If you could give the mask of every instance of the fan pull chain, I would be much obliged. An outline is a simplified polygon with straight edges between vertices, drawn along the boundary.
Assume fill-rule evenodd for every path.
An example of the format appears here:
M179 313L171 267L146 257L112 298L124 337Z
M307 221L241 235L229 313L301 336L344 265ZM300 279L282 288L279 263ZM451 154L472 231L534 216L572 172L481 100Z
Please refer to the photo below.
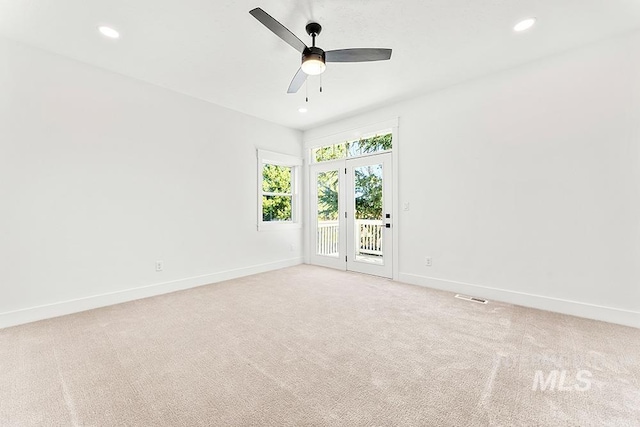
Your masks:
M305 82L306 99L307 104L309 102L308 93L308 78Z
M319 90L321 94L323 90L322 85L322 74L320 74L320 86Z

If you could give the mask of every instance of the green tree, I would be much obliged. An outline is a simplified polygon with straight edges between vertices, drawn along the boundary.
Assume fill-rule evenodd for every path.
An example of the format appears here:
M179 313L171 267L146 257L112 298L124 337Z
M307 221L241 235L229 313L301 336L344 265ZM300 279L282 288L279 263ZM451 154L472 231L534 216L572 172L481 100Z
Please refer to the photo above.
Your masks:
M382 188L383 182L381 165L371 165L355 169L355 191L356 219L361 219L378 220L382 219Z
M390 150L392 147L392 134L387 134L383 135L377 135L369 138L348 142L347 145L350 157L382 151Z
M338 171L329 171L319 173L317 178L318 192L318 202L317 206L318 212L318 219L325 221L333 221L338 220L338 187L339 183L338 178Z
M292 221L292 168L270 164L263 165L263 178L262 182L263 198L263 221Z
M357 168L355 174L356 207L358 219L382 219L382 170L380 166L371 166L366 168ZM392 148L392 134L385 134L320 148L315 151L316 162L325 161L389 150ZM338 174L334 171L318 174L318 215L321 220L336 220L338 216Z
M325 161L338 159L346 157L347 153L347 143L339 143L341 144L336 144L319 148L315 152L316 162L320 162Z

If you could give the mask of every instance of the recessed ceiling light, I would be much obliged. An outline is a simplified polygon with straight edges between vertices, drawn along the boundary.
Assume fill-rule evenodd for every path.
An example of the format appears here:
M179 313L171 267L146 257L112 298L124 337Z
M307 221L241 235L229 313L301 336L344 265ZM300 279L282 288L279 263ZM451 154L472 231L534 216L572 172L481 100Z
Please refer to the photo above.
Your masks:
M517 32L522 32L527 30L534 26L536 22L536 18L529 18L521 21L516 24L513 29Z
M100 33L109 38L116 39L118 39L120 36L119 32L114 29L110 27L105 26L101 26L97 29L99 29Z
M308 111L308 109L304 107L301 107L297 110L301 113L307 113Z

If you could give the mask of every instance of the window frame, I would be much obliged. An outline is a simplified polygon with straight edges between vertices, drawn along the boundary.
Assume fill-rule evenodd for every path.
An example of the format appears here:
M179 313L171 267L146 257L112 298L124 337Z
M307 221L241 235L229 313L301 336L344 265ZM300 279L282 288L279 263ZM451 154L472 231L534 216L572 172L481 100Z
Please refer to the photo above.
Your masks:
M301 175L302 159L294 156L260 149L257 149L257 231L289 229L302 227L301 220L300 179ZM288 167L291 167L291 200L292 204L291 213L292 218L291 221L263 221L263 196L272 195L281 195L271 192L263 192L263 170L265 164Z

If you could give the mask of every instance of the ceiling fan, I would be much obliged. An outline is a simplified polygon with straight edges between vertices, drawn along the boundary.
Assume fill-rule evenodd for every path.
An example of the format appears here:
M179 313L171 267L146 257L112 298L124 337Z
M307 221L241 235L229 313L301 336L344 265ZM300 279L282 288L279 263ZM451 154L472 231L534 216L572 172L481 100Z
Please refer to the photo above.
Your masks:
M381 48L360 48L325 51L315 45L315 40L322 30L321 25L315 22L311 22L306 25L306 31L312 38L312 46L309 47L283 25L259 7L248 12L276 35L302 54L302 61L301 66L291 82L287 92L296 93L305 82L308 75L318 75L324 72L326 68L326 62L363 62L389 60L393 50Z

